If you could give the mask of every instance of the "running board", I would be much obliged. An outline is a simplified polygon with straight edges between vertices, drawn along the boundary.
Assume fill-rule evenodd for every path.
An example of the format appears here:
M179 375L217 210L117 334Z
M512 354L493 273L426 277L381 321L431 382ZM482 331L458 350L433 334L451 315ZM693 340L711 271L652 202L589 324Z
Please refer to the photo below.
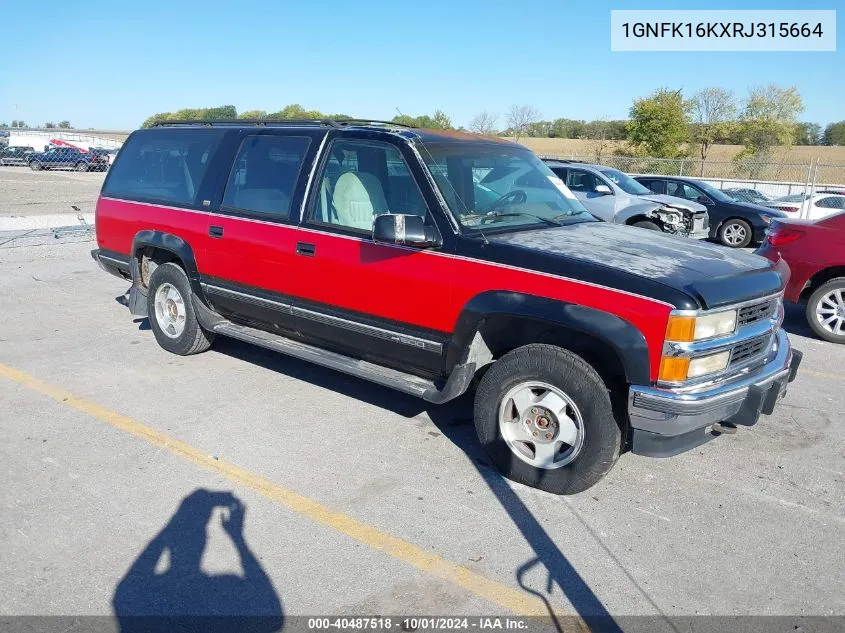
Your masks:
M421 377L330 351L262 330L245 326L221 319L211 328L214 332L358 377L434 403L442 403L457 397L466 391L475 372L475 363L470 363L456 366L442 389L438 389L434 383Z

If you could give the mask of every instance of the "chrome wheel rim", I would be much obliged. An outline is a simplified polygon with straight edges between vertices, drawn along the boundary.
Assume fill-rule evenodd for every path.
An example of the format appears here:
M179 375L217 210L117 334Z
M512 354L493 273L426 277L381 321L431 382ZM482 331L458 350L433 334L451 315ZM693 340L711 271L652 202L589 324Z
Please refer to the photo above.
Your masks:
M169 283L164 283L156 290L154 302L156 320L162 332L170 338L178 338L184 331L186 320L186 313L184 299L176 287Z
M822 328L831 333L837 336L845 336L845 290L841 289L834 289L821 297L816 305L815 313L818 321Z
M511 450L519 459L536 468L551 470L563 467L575 460L583 447L585 435L583 418L577 406L564 392L550 384L536 381L526 381L518 384L507 392L499 406L499 427L501 435Z
M747 238L747 231L745 227L739 224L729 224L725 229L724 234L725 240L732 245L737 245L742 243Z

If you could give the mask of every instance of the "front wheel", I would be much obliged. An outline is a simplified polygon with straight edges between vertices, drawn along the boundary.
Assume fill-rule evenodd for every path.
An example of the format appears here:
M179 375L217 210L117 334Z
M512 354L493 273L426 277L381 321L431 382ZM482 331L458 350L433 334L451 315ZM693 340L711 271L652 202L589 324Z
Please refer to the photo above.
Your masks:
M42 164L37 161L33 161L29 163L30 168L34 171L40 171L42 168Z
M637 228L648 229L646 230L662 231L661 227L655 223L647 220L643 220L634 223L631 225Z
M748 222L740 219L729 219L720 227L718 236L721 243L726 246L734 248L743 248L749 245L753 237L753 233L751 227Z
M845 276L828 281L815 290L808 299L806 310L806 315L809 325L820 338L833 343L845 343Z
M475 397L474 420L479 440L499 470L510 479L555 494L574 494L590 488L609 472L619 457L622 433L614 417L608 390L596 371L578 355L553 345L531 344L511 351L493 364L481 380Z
M76 171L81 172L87 172L89 169L88 164L83 161L81 161L76 164Z
M180 355L191 355L207 350L214 339L214 333L204 330L197 320L192 302L192 293L187 276L181 267L173 263L166 263L156 267L150 277L148 288L147 304L150 326L159 345L169 352Z

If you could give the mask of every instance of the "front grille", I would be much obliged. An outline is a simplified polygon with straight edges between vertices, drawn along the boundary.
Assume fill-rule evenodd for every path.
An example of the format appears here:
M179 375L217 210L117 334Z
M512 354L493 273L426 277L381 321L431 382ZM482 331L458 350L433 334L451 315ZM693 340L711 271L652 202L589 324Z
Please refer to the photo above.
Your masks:
M736 366L744 363L761 354L767 349L771 336L769 333L737 344L732 348L731 353L730 366Z
M739 309L737 319L738 327L741 327L774 316L777 304L777 299L773 298L761 302L745 306Z

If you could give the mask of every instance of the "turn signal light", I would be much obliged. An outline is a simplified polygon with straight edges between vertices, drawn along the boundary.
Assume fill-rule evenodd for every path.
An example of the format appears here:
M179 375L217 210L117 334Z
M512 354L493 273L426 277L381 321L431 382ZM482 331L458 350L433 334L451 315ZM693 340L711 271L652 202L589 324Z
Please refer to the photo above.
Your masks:
M662 381L675 382L683 381L687 379L689 369L690 359L686 357L675 357L663 356L661 360L658 379Z
M666 340L677 342L690 342L694 340L695 329L696 321L695 317L689 316L683 316L671 315L667 325Z

